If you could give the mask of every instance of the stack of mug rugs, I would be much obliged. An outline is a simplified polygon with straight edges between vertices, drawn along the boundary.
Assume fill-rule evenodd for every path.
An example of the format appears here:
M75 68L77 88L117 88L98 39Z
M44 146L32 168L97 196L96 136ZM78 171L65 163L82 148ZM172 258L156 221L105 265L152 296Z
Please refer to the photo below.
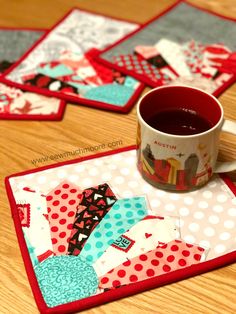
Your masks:
M53 113L50 103L56 100L60 107L60 118L62 118L63 110L65 105L64 101L69 101L73 103L86 105L98 108L122 112L126 112L130 110L143 89L144 85L135 79L96 61L93 56L98 53L98 49L103 49L137 29L139 25L134 23L123 21L77 9L73 9L58 23L49 31L44 34L18 61L11 65L2 60L4 71L0 79L1 105L1 112L17 114L19 107L26 113L33 113L32 107L45 117L42 107ZM15 35L21 46L21 39L18 31ZM8 55L6 50L3 57ZM30 95L30 100L25 95Z
M0 60L4 72L0 78L0 101L1 117L20 118L20 114L24 114L23 118L61 119L65 105L64 101L118 112L127 113L132 107L146 84L152 87L167 85L188 85L201 88L210 93L218 95L236 80L235 69L232 65L235 58L236 45L234 39L236 28L236 21L197 8L185 2L180 1L167 10L142 26L134 23L101 15L78 9L73 9L54 26L41 37L37 41L18 61L13 64L8 49ZM24 42L19 35L19 31L15 31L15 37L22 48ZM28 41L25 47L32 45L37 36L34 35L34 40ZM23 53L22 49L20 54L14 56L14 62Z
M6 185L16 230L28 276L37 304L42 313L64 313L81 310L191 276L234 262L236 256L235 251L236 246L234 232L236 224L236 188L229 179L216 176L201 189L187 193L172 193L154 188L143 180L136 167L136 149L132 147L107 153L103 153L78 160L71 161L13 175L6 179Z

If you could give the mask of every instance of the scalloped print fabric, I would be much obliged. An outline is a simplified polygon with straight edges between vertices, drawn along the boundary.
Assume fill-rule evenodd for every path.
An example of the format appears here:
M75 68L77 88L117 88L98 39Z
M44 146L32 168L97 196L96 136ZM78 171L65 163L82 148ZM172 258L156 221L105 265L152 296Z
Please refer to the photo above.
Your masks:
M98 286L98 278L93 268L85 261L79 257L69 256L56 256L48 259L35 267L35 271L37 278L40 287L46 303L50 307L52 307L88 297L96 293Z
M26 245L44 300L49 308L85 298L86 303L90 296L100 295L108 290L115 290L122 286L127 286L153 279L167 274L204 261L210 261L227 253L235 251L234 228L236 224L236 198L227 184L219 176L214 176L207 185L196 191L185 193L172 193L156 189L143 180L136 168L136 150L130 150L101 157L68 164L10 178L10 183L17 205L15 210L22 228ZM60 245L64 245L63 252L59 250Z

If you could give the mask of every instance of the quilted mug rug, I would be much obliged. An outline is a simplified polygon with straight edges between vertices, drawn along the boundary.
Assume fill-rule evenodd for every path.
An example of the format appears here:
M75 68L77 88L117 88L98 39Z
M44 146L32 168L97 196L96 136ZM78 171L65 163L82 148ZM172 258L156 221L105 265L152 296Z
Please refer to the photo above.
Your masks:
M43 36L39 40L17 63L8 69L2 82L11 82L15 87L24 88L28 91L35 92L48 96L54 96L71 102L119 112L126 112L130 110L143 89L144 85L135 79L119 72L94 60L94 55L97 55L98 49L102 49L122 38L138 28L138 24L120 20L92 13L78 9L73 9L59 22L49 31Z
M38 120L60 120L63 115L65 104L65 102L52 97L48 97L34 93L25 91L22 89L17 88L8 83L0 83L0 119ZM24 52L42 36L46 32L41 30L23 29L0 28L0 75L2 75L21 57Z
M155 17L128 36L107 48L102 51L98 59L106 65L112 65L114 68L134 77L152 87L167 85L186 85L200 88L215 95L218 95L236 80L236 69L235 65L236 47L235 41L236 25L235 20L215 14L211 12L196 7L183 1L179 1L174 5L161 14Z
M227 177L215 175L206 186L196 191L185 193L174 193L156 189L143 180L136 167L136 150L134 146L114 151L100 154L16 174L6 178L6 186L19 243L30 283L38 306L41 313L68 313L82 310L130 295L202 273L235 261L236 253L236 245L234 232L236 224L236 187Z

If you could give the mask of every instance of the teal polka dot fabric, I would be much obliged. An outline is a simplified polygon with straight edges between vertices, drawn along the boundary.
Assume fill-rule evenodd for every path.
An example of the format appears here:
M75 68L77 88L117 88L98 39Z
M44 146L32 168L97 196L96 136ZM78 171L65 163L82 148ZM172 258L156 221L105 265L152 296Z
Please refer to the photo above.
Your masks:
M99 86L89 90L85 93L85 98L87 98L93 100L105 102L110 104L122 107L125 106L134 92L134 90L132 87L123 85L115 84L107 84L103 86Z
M93 264L117 238L128 230L134 225L141 220L148 214L148 210L146 201L145 197L134 197L132 198L128 198L117 200L108 213L104 217L102 221L98 224L91 234L81 252L79 256L87 260L88 264Z
M52 307L81 299L95 294L98 287L98 278L93 267L80 257L78 256L69 256L71 255L64 256L56 256L49 258L35 267L35 273L42 293L45 301L48 307Z

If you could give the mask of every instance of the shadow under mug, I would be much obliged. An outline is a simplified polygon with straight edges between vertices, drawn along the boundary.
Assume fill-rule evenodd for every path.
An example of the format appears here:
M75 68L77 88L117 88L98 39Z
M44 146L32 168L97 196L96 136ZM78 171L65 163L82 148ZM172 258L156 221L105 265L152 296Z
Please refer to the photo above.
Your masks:
M173 191L189 191L194 190L206 184L209 180L214 172L224 172L231 171L236 169L236 161L218 164L217 158L219 147L219 138L221 130L236 134L236 126L235 122L224 121L224 114L223 109L219 101L213 96L197 88L185 86L164 86L155 88L143 96L140 100L137 107L138 128L137 131L137 159L139 172L146 181L158 188ZM172 134L160 131L149 124L150 119L153 119L158 113L173 110L184 110L196 114L209 122L209 128L202 132L196 134L186 135L180 135Z

